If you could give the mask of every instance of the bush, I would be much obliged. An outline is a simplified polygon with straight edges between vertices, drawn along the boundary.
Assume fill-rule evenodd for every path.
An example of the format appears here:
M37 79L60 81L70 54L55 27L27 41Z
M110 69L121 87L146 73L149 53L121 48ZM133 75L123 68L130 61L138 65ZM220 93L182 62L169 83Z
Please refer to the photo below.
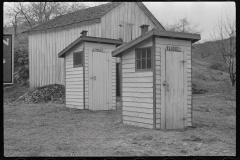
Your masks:
M202 89L198 89L196 85L194 84L192 84L192 94L204 94L208 92L207 90Z
M225 71L226 71L224 64L220 62L213 62L215 63L211 64L209 68L214 70Z

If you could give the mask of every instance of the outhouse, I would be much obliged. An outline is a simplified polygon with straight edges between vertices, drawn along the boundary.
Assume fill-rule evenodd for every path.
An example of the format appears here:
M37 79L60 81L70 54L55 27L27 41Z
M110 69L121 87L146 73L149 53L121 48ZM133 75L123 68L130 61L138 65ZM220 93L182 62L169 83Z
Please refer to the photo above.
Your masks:
M64 58L65 62L65 92L66 96L65 102L66 107L82 109L97 110L108 110L116 108L116 58L111 56L111 52L118 46L122 44L122 40L103 38L87 36L87 31L82 31L81 33L82 35L61 51L58 55L60 58Z
M122 115L123 123L155 129L181 129L192 125L192 98L191 79L192 75L191 62L191 44L201 39L199 34L192 34L153 29L148 32L148 25L142 25L142 35L135 39L125 44L120 46L111 53L115 57L121 57L121 75Z

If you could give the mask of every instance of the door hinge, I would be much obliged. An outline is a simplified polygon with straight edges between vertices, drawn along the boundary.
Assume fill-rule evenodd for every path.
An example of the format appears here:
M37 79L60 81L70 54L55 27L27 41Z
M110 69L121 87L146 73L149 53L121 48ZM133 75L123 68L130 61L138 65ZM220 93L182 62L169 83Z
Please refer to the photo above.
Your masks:
M184 121L188 119L184 117L185 118L180 119Z
M185 63L188 61L183 60L179 62Z

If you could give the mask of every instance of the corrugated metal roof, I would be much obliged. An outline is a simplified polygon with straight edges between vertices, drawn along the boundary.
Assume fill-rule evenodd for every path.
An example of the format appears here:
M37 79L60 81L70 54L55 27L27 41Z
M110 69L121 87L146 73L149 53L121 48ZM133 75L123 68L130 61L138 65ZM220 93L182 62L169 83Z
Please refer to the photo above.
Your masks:
M68 25L75 23L91 20L100 18L102 16L108 12L122 3L123 2L110 2L112 3L108 3L97 6L84 9L74 12L70 13L65 15L59 16L54 19L41 24L25 32L29 32L34 31L46 29Z

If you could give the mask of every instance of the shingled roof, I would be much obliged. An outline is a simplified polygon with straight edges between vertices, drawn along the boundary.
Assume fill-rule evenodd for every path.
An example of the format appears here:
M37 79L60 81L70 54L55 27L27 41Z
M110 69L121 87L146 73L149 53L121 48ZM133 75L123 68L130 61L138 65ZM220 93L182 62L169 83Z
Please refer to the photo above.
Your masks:
M76 23L80 22L87 21L95 19L98 19L108 12L122 3L123 2L110 2L112 3L108 3L97 6L84 9L74 12L64 15L56 17L55 19L48 21L33 28L29 30L28 30L24 32L28 32L40 30L52 28L59 27Z

